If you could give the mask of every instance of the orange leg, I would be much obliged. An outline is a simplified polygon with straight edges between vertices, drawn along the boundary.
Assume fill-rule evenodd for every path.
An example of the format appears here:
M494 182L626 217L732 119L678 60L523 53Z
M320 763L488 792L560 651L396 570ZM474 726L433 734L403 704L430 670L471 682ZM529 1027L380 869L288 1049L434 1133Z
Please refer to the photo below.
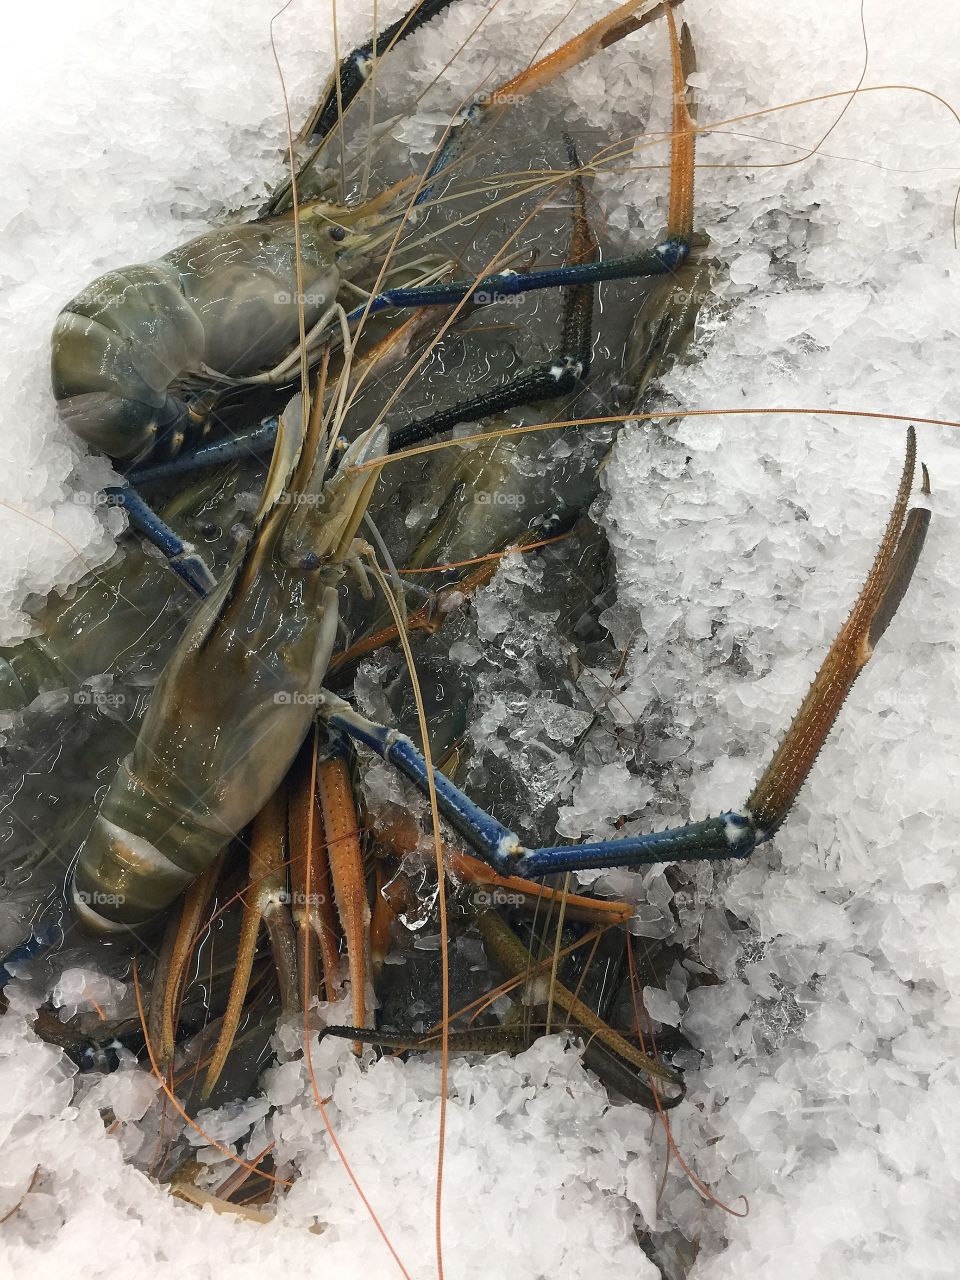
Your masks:
M357 1026L367 1026L366 990L368 978L367 934L370 920L356 809L348 765L343 759L334 757L321 762L317 772L318 790L328 857L336 904L347 947L354 1021Z
M208 1098L221 1074L236 1034L248 988L261 922L266 925L279 981L283 1012L288 1013L298 1008L299 1001L296 977L296 947L293 928L286 902L286 869L284 859L286 828L286 792L281 788L257 815L251 827L249 885L244 897L244 908L235 971L221 1031L204 1083L202 1098Z
M524 908L546 903L564 906L564 914L568 919L609 926L626 923L635 913L635 907L629 903L570 894L520 877L504 877L495 872L483 861L456 849L445 849L444 861L447 871L469 883L483 886L490 905L496 905L498 894L510 895L505 904Z
M671 9L680 0L669 0L665 3L644 9L644 0L628 0L560 47L497 88L487 98L489 106L511 106L547 85L570 69L654 20L665 10L672 18Z
M298 934L301 984L304 994L304 1007L308 1007L318 991L316 972L316 952L310 947L308 933L312 932L318 943L325 999L331 1001L336 999L340 968L338 934L321 813L317 802L315 769L314 740L312 736L296 767L289 793L288 817L291 847L291 876L293 896L293 915Z
M149 1030L159 1066L166 1067L172 1063L175 1051L175 1037L178 1006L184 988L187 970L206 911L223 866L225 855L221 855L190 887L185 894L178 914L173 916L168 924L159 962L154 975L150 1004Z

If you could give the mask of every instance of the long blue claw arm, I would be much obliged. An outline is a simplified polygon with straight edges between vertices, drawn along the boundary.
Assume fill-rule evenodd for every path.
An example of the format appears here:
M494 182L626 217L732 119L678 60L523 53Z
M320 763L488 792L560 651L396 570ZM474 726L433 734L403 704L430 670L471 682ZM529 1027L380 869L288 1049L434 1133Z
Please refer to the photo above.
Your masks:
M376 44L371 40L359 46L342 59L336 75L339 80L339 92L336 82L330 87L311 127L308 141L315 145L323 141L338 123L345 108L349 106L368 80L374 60L381 58L398 43L431 21L448 7L452 0L419 0L405 15L382 30L376 37Z
M429 791L427 762L410 739L397 731L375 723L354 710L347 702L324 689L320 696L320 714L328 725L369 748L404 775L426 796ZM463 838L497 869L512 866L521 847L515 834L481 809L443 774L434 768L433 774L439 808L444 817Z
M701 822L647 834L570 846L548 847L526 852L512 863L511 874L533 879L557 873L625 866L638 867L680 861L717 860L748 857L764 837L747 814L728 812Z
M274 416L266 418L248 431L240 432L203 445L190 452L183 452L173 459L150 466L135 469L126 474L130 484L137 485L177 478L198 470L224 466L234 461L241 461L254 457L267 456L272 452L276 439L279 418Z
M521 370L503 382L435 413L415 420L390 432L389 452L394 453L436 436L462 422L470 422L520 406L572 396L589 376L593 347L593 318L595 286L581 284L566 287L562 294L563 323L559 349L554 358ZM580 162L572 139L567 138L568 157L574 172L571 180L575 197L573 227L569 255L571 263L597 262L600 248L588 220L586 191L579 172Z
M907 512L917 457L914 427L908 430L906 457L897 496L873 566L848 619L836 637L789 728L742 809L661 832L569 846L555 846L529 850L521 846L516 835L481 810L450 781L434 769L433 776L440 811L457 832L499 873L536 879L558 873L618 866L637 867L675 861L744 858L776 833L796 799L853 684L896 611L916 567L930 519L926 503ZM429 771L422 755L407 737L370 721L334 695L324 693L319 712L334 727L365 744L411 779L423 793L429 792ZM923 495L930 493L929 477L923 468Z
M621 866L637 867L682 860L711 860L747 857L765 837L747 814L728 813L697 823L655 833L582 844L527 850L515 834L480 808L436 768L433 773L439 811L445 819L480 856L499 873L536 879L558 873ZM323 691L320 713L329 725L368 747L412 781L423 794L429 793L428 770L423 756L407 736L367 719L335 695Z
M216 585L216 580L203 559L191 546L183 541L148 505L130 484L106 487L103 492L110 503L126 511L131 527L158 548L166 558L171 569L199 596L206 596Z
M366 313L374 313L391 308L414 308L426 306L449 306L467 299L473 306L484 306L532 291L605 281L657 276L674 272L689 254L689 242L680 238L668 238L653 248L636 255L599 261L564 265L523 274L508 271L469 281L453 281L422 286L400 287L386 290L353 310L347 318L352 324Z

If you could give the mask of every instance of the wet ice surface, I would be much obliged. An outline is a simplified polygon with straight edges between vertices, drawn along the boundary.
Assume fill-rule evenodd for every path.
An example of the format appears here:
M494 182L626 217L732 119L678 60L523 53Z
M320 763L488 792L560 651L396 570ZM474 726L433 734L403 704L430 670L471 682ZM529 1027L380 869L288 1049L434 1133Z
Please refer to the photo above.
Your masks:
M695 1278L952 1275L958 1235L958 799L956 449L948 430L920 427L919 452L932 468L935 516L916 579L782 833L744 868L694 871L677 895L661 872L604 879L643 904L635 932L654 939L670 929L721 982L692 991L680 965L648 1001L665 1024L676 1018L707 1055L672 1123L678 1146L723 1201L750 1198L749 1218L729 1219L671 1172L653 1224L653 1122L635 1107L607 1110L595 1083L554 1040L518 1059L454 1066L445 1203L448 1275L655 1275L635 1241L632 1221L697 1243L663 1257L692 1261ZM560 769L558 831L569 838L686 820L742 801L857 591L886 516L902 457L903 429L890 423L784 416L690 419L655 434L641 424L621 434L596 511L614 549L621 599L604 617L627 662L586 751L583 773ZM16 180L5 183L3 502L1 590L6 637L24 633L23 598L80 575L76 546L94 563L112 551L107 517L71 496L105 480L107 464L83 456L56 425L47 388L46 341L56 309L97 271L162 251L255 197L284 137L263 6L100 6L26 13L1 83L11 99L6 152ZM730 274L713 325L705 326L697 361L667 378L664 395L687 407L814 404L954 418L958 256L950 233L960 129L932 100L897 90L856 101L817 157L788 167L700 170L697 217ZM227 1220L174 1203L132 1166L152 1163L154 1086L135 1068L78 1089L59 1051L38 1042L15 1013L2 1019L0 1217L32 1189L4 1228L10 1265L42 1275L103 1275L152 1265L189 1275L262 1273L264 1266L334 1265L341 1276L389 1274L391 1263L329 1146L299 1062L283 1060L264 1080L278 1112L203 1116L210 1133L255 1154L270 1140L300 1178L269 1228ZM430 1060L358 1071L345 1047L316 1052L319 1089L360 1180L413 1274L430 1274L438 1080ZM702 122L856 83L863 60L856 5L689 2L699 57ZM664 41L655 28L570 76L553 94L570 128L606 138L629 133L666 91ZM402 137L422 155L449 111L492 69L512 72L566 10L563 2L539 6L537 33L518 4L504 0ZM920 12L910 26L887 0L866 7L872 59L865 83L912 82L956 97L956 16ZM783 164L817 144L843 104L838 101L745 124L702 142L701 160ZM538 603L536 568L511 562L475 604L473 634L450 639L481 654L511 626L530 625ZM647 240L662 218L662 169L597 180L609 235ZM279 44L297 114L330 61L327 9L289 10ZM480 8L466 0L403 53L405 76L426 85L476 23ZM492 689L470 726L480 747L492 732L508 753L530 751L527 716ZM587 671L542 723L543 739L561 759L583 701L595 702L604 673ZM68 1004L111 994L74 970L61 992ZM344 46L363 29L360 9L345 15ZM564 34L603 10L582 4ZM108 1137L98 1110L109 1107L121 1124Z

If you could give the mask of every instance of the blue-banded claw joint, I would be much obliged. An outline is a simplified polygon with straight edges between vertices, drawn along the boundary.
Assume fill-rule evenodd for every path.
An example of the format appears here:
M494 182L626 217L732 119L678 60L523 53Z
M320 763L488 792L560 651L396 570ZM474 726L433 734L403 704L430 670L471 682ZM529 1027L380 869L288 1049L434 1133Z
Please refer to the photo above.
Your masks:
M772 837L776 831L776 827L765 828L758 825L755 817L752 811L748 808L743 810L742 815L748 821L753 834L754 846L759 845L764 843Z
M690 246L686 240L676 237L671 237L656 246L655 251L669 270L675 270L680 267L689 254Z
M737 813L732 812L721 815L725 835L729 848L729 857L746 857L765 837L755 826L749 813Z
M514 864L522 858L529 852L520 842L515 834L508 832L497 841L492 850L491 862L495 869L502 875L511 875L514 870Z

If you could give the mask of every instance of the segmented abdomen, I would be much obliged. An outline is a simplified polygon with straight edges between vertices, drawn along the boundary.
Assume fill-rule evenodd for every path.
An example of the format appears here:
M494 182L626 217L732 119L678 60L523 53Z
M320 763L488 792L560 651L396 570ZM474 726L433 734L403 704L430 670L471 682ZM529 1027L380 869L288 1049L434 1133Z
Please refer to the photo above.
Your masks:
M99 934L122 933L146 924L169 905L211 863L233 834L224 827L202 826L192 814L151 793L132 771L129 756L121 765L102 804L80 854L71 889L72 902L80 922Z

